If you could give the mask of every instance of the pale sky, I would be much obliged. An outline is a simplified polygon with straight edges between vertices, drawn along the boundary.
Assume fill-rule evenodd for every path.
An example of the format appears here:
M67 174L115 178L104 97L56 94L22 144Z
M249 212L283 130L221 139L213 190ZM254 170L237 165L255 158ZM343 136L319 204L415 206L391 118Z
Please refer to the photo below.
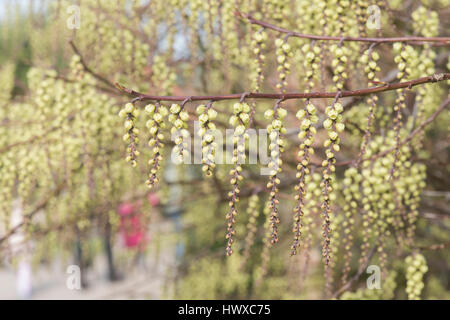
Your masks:
M2 19L4 17L5 13L6 9L5 11L6 6L8 3L12 6L14 5L18 5L23 8L25 9L28 7L29 3L30 0L0 0L0 19ZM39 0L32 0L34 6L38 6L41 1ZM55 0L49 0L52 1L57 1Z

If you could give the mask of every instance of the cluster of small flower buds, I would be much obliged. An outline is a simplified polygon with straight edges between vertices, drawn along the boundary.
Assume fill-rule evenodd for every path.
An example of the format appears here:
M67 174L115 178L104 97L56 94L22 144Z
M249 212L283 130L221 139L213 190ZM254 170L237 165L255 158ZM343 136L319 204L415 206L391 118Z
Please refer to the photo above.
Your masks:
M170 94L170 90L173 86L175 82L176 78L176 74L167 64L164 57L156 55L154 58L152 66L152 76L151 80L159 89L159 93L162 95L166 95Z
M364 230L361 248L361 263L367 263L367 256L370 244L370 238L377 239L391 234L391 230L395 230L395 235L399 243L405 242L404 231L408 217L412 218L411 222L414 222L416 197L420 194L420 190L425 184L420 182L424 177L416 165L411 165L410 159L410 151L408 146L402 146L400 155L397 160L398 164L394 175L396 181L389 181L390 176L389 172L394 160L394 155L390 154L375 160L365 160L362 164L360 189L362 196L361 203L364 214L363 217L363 224ZM368 145L367 154L371 156L395 147L395 137L396 133L392 130L388 130L384 136L376 136ZM384 246L382 242L378 247L381 261L380 266L385 265ZM414 187L409 187L414 183ZM407 233L411 230L407 228ZM405 206L409 206L408 210Z
M187 111L183 107L178 104L172 104L169 110L170 112L168 119L170 123L172 123L171 133L174 138L175 145L172 152L176 155L176 161L181 164L188 155L187 145L186 138L190 135L187 129L187 122L189 119L189 115Z
M327 118L323 123L324 128L328 131L328 139L325 140L324 144L327 159L322 162L322 166L324 167L323 174L323 180L321 184L324 200L322 206L324 218L323 229L324 242L323 249L323 256L325 265L328 265L330 258L330 252L329 248L330 238L329 234L331 233L330 224L330 215L331 211L330 202L330 194L333 190L333 179L332 177L335 171L335 153L340 150L339 142L340 143L339 133L344 131L345 127L342 116L343 106L338 102L336 102L327 107L325 111Z
M301 1L296 3L297 14L297 18L296 22L298 31L307 34L314 34L318 26L317 21L321 17L322 13L318 4L313 6L308 2Z
M119 115L121 118L125 118L124 126L127 132L123 135L123 140L128 143L127 154L126 161L131 163L134 168L137 164L137 158L140 154L137 149L137 145L139 141L138 135L140 131L135 127L136 123L136 119L140 110L136 109L133 103L127 103L124 108L120 110Z
M334 44L330 46L330 52L333 54L334 58L331 63L334 75L332 79L335 84L336 90L341 90L344 88L345 80L349 77L346 71L346 67L348 60L348 56L351 54L350 49L342 45Z
M254 60L255 74L251 74L252 84L252 92L259 92L261 88L262 83L264 80L263 70L265 62L266 57L263 52L266 47L266 42L268 37L266 32L263 29L253 34L253 39L251 43L253 50L253 54L256 56Z
M72 75L75 79L79 80L83 77L84 71L83 65L81 63L81 59L79 55L73 55L70 61L70 64L69 64L71 71Z
M301 121L300 130L298 137L302 142L299 146L297 172L296 177L298 180L298 184L294 187L297 192L295 196L297 203L296 207L293 209L294 213L294 224L293 228L294 236L294 242L291 248L291 255L295 255L300 244L300 240L302 224L301 220L304 213L303 209L304 207L304 201L306 193L306 178L310 172L309 164L310 160L310 155L314 155L314 150L312 146L314 139L313 135L316 133L316 128L312 125L318 122L318 117L316 114L316 108L311 102L307 101L304 109L300 109L295 116Z
M420 34L425 37L433 37L438 36L439 30L439 17L436 11L431 10L423 6L420 6L411 14L414 30L420 30ZM424 44L422 51L419 57L417 57L419 62L417 66L417 70L413 70L413 75L410 77L424 77L435 73L435 61L437 54L430 44ZM436 89L423 86L424 87L419 87L417 91L416 102L419 107L417 117L419 123L423 121L425 113L429 112L434 109L430 107L433 103L429 103L430 97L434 97L434 94L429 92Z
M370 247L370 242L371 236L378 232L378 226L375 222L379 212L376 201L386 200L379 196L384 191L380 190L380 193L376 192L373 187L375 183L382 185L386 185L386 190L389 189L388 184L377 173L385 174L388 171L383 169L379 170L373 168L367 167L368 160L363 163L363 168L361 174L363 178L361 183L362 197L361 201L363 212L362 222L363 230L361 249L360 264L365 265L368 260L368 255ZM395 210L395 206L391 201L389 205L385 205L386 209ZM374 141L369 144L369 152L371 152Z
M202 171L205 172L206 176L211 176L215 167L215 150L217 146L216 142L214 140L215 136L213 131L216 130L216 126L213 121L217 118L217 113L212 107L211 103L207 105L199 105L196 110L199 116L200 128L198 134L202 139Z
M323 30L324 34L329 34L330 28L328 21L334 21L334 19L329 19L330 17L330 13L334 12L333 11L328 9L327 6L327 1L320 1L316 4L318 5L320 14L319 13L318 26L319 24L321 30Z
M250 255L250 250L254 243L255 237L257 230L257 219L259 215L259 197L257 193L255 193L249 198L248 203L247 212L249 219L247 225L247 235L245 241L245 247L243 257L243 261L247 261Z
M266 119L271 120L271 122L267 127L267 131L269 135L270 144L269 145L270 157L268 167L270 171L269 180L267 187L270 191L268 204L270 209L270 226L272 231L271 240L272 245L278 242L278 223L279 225L278 208L279 201L277 198L278 189L277 187L280 182L278 175L282 170L282 162L281 155L284 150L285 145L285 141L282 136L287 132L283 124L283 120L287 115L287 111L279 106L282 101L278 101L273 109L267 110L264 115Z
M27 150L22 148L19 152L19 156L17 160L17 167L18 171L17 178L20 183L17 188L17 192L23 199L29 197L32 190L33 185L32 181L34 176L34 172L38 169L34 160L39 157L39 152L34 149Z
M370 50L366 50L362 56L361 57L361 61L365 66L364 71L369 81L379 81L379 80L376 76L376 72L378 72L381 70L377 63L377 62L380 58L380 56L377 51Z
M343 190L342 190L345 202L343 209L345 218L342 223L343 233L343 241L345 254L344 261L344 265L342 279L343 284L347 283L347 278L351 269L350 265L352 256L352 250L351 245L353 241L353 235L352 230L355 222L355 218L357 214L359 201L361 200L361 195L359 187L362 177L355 167L351 167L345 171L344 175L345 177L343 181Z
M379 82L379 80L376 76L376 72L380 71L380 67L376 64L380 57L378 53L369 49L365 51L360 60L365 67L364 68L368 81L368 86L372 86L372 82ZM371 134L372 124L375 114L376 104L378 100L378 96L372 95L368 97L367 101L369 105L369 109L367 121L367 126L365 132L360 150L360 153L356 162L356 167L359 167L361 161L365 154L367 146L370 140Z
M263 212L265 219L264 228L266 232L264 236L265 239L262 251L261 252L261 260L260 269L256 272L257 274L255 284L258 288L268 271L268 266L271 254L270 253L270 249L272 246L271 242L272 236L272 231L270 230L271 220L270 207L269 203L270 201L269 199L265 205L264 203Z
M424 287L423 278L424 274L428 271L428 269L425 258L422 254L417 253L409 256L405 259L406 266L406 276L407 282L406 287L406 291L409 300L419 300L421 292Z
M148 104L145 108L146 113L152 118L146 122L146 126L148 129L150 134L150 138L148 142L149 147L151 147L153 152L153 156L148 162L149 166L151 166L150 172L148 178L146 182L149 188L151 188L158 183L157 173L160 168L160 163L163 159L162 155L161 150L164 146L163 139L164 141L164 135L162 131L166 126L164 119L169 113L167 108L158 103L156 104Z
M359 36L364 37L365 37L366 33L367 25L366 27L367 19L367 9L369 5L370 2L366 0L355 0L357 1L352 1L352 6L355 6L355 12L357 19Z
M426 185L426 167L424 164L418 163L411 165L411 161L406 161L405 166L407 170L407 173L402 174L402 179L398 179L396 182L396 188L402 192L404 204L409 207L407 218L407 240L411 245L414 237L417 219L419 215L419 206L421 199L421 194L423 189Z
M2 173L0 176L0 185L2 186L0 194L0 212L2 216L2 219L7 219L11 210L11 206L13 198L17 196L13 194L14 185L17 183L17 179L16 170L17 160L11 152L4 152L0 158L0 166Z
M430 10L423 6L419 6L411 15L413 22L413 30L417 30L420 31L421 35L425 37L436 37L439 33L439 16L436 11Z
M278 38L275 42L276 47L276 51L277 61L278 65L277 70L279 74L279 78L280 82L275 86L283 92L285 92L288 84L286 77L290 74L290 69L291 67L289 61L288 61L293 55L291 47L287 41L287 37L283 40Z
M265 0L262 7L262 11L263 15L269 17L267 18L272 19L283 27L287 27L288 19L287 21L286 17L289 13L291 7L289 4L289 0Z
M229 122L235 129L234 134L234 141L236 142L238 137L243 138L245 135L245 131L250 121L250 114L251 110L250 106L246 103L239 103L241 102L233 104L233 112L234 114L230 117ZM242 152L244 150L240 150L242 154L245 156L245 152ZM233 160L234 163L237 163L237 159L236 161ZM235 158L238 154L234 154Z
M330 214L330 230L332 230L330 240L330 257L338 257L340 253L341 248L343 228L344 216L337 211L331 211ZM334 269L337 265L338 259L330 258L329 265L329 269ZM330 195L330 198L334 203L336 199L336 193L338 190L337 186ZM330 271L331 278L326 280L326 286L330 286L334 280L333 276Z
M233 114L230 118L229 123L235 128L233 140L233 154L232 161L235 167L230 172L231 177L230 182L232 189L228 194L230 211L226 214L227 226L227 231L226 236L227 242L226 253L229 257L233 252L231 248L233 241L233 236L235 233L234 225L237 213L236 204L239 200L239 195L240 191L239 186L239 181L243 180L241 163L245 162L246 157L245 152L245 142L247 134L246 131L250 121L250 116L251 108L246 102L238 102L233 105Z
M397 79L406 79L411 73L411 63L413 59L410 58L415 54L415 52L411 45L406 45L403 43L396 42L393 46L394 51L396 54L394 60L398 67L399 71L397 75ZM398 158L399 154L400 132L403 125L402 122L402 112L406 107L406 89L402 89L399 93L394 106L394 111L396 115L394 119L394 130L396 134L395 137L396 145L394 157L394 161L392 165L390 176L392 177L396 168Z
M338 152L340 149L339 143L340 143L339 133L343 132L345 128L342 115L343 107L341 103L337 102L335 104L327 107L325 111L327 118L323 123L324 128L328 131L328 139L324 143L324 147L327 148L326 152L327 160L324 160L322 164L324 168L331 164L331 171L335 172L334 171L334 165L335 161L334 152Z
M413 67L417 62L417 58L416 60L417 53L414 48L410 45L406 45L403 43L396 42L393 46L393 49L395 53L394 62L396 63L399 70L397 77L399 79L407 79L411 75Z
M304 240L300 245L303 246L303 250L305 257L305 266L309 265L308 264L313 239L315 235L316 225L316 219L320 214L319 210L322 196L322 191L320 185L322 178L321 173L313 172L306 176L305 179L306 189L307 191L304 196L304 205L302 221L302 236ZM306 273L303 275L306 276Z
M188 44L189 48L189 51L195 61L198 59L198 50L195 49L198 48L200 39L197 35L197 32L199 32L199 16L202 10L202 3L206 1L198 0L189 0L189 15L185 16L188 28L188 36L190 40Z
M319 46L313 46L310 44L306 44L302 46L302 51L305 57L304 62L304 67L306 72L305 75L305 80L306 84L305 92L310 92L314 86L314 81L318 76L320 68L320 57L321 51Z
M339 0L337 1L330 1L328 2L330 6L329 8L336 12L333 14L335 15L337 19L337 34L341 34L339 35L345 34L348 30L349 26L353 25L354 21L350 21L347 15L348 15L351 3L351 1L347 0ZM337 6L334 9L333 6Z

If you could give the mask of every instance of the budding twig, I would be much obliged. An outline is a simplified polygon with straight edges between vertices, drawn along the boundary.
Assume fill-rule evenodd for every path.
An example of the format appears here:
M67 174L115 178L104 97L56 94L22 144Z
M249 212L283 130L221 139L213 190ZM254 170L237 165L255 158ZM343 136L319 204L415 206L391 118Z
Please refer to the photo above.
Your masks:
M421 37L417 36L395 37L386 38L380 37L375 38L331 36L323 35L322 36L316 35L304 34L299 32L295 32L254 18L250 15L236 10L235 15L247 20L250 24L258 25L264 28L270 29L278 32L287 34L290 37L295 37L314 40L335 41L343 42L344 41L362 42L377 43L383 43L406 42L413 44L433 43L437 43L445 46L450 45L450 37Z
M362 96L405 88L411 88L418 85L429 83L442 81L450 79L450 73L442 73L420 78L414 80L391 84L386 84L379 86L362 89L340 91L340 98L349 97ZM121 91L133 96L139 97L141 101L183 101L190 97L190 101L212 101L237 100L241 98L243 93L220 95L188 96L160 96L141 93L131 89L129 89L115 82L115 86ZM298 92L292 93L261 93L251 92L246 95L246 99L268 99L277 100L282 99L284 100L299 99L335 98L338 92L314 92L302 93Z

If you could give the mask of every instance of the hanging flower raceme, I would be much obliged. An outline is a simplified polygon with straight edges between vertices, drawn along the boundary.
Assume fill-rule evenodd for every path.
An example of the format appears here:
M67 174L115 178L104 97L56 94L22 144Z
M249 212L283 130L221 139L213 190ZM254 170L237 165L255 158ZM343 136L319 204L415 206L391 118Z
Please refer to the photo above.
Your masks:
M236 204L239 200L239 196L240 190L239 185L239 181L243 180L241 163L244 163L246 158L245 151L246 130L249 126L251 107L246 103L242 101L233 105L233 114L230 118L229 122L235 129L233 139L233 154L232 161L235 167L230 172L230 184L232 185L232 189L228 194L230 211L226 214L227 226L227 231L226 236L227 242L226 253L229 257L233 252L231 248L233 241L233 236L235 233L234 224L236 220L237 213Z
M306 71L304 80L306 84L305 92L310 92L314 86L315 82L313 82L318 78L320 67L320 57L321 51L319 46L315 46L311 43L312 44L306 44L302 46L302 51L305 57L304 62L304 67Z
M400 140L400 134L403 123L402 121L403 115L402 116L403 111L406 107L406 90L402 89L399 93L397 98L395 102L394 109L395 114L394 123L395 139L396 145L394 153L394 159L390 173L390 178L394 178L395 171L400 150L399 146ZM410 60L411 52L415 50L411 46L407 46L403 43L398 43L398 42L394 44L393 48L396 53L394 60L398 67L399 71L396 77L401 80L407 78L411 72L411 68L409 64Z
M259 197L257 193L255 193L249 198L248 203L247 212L249 219L247 225L247 235L245 241L245 247L243 257L244 257L243 262L247 261L250 256L250 250L254 243L257 230L257 221L259 214Z
M332 203L336 196L334 191L335 185L334 176L336 159L334 154L340 150L340 139L339 135L345 128L342 115L343 107L338 101L339 93L332 105L327 107L325 111L327 118L323 123L324 128L328 131L328 139L325 140L324 145L326 149L325 153L327 159L322 162L323 169L323 179L321 185L323 192L323 201L322 205L323 213L323 223L322 227L323 233L323 239L322 254L325 267L326 291L327 295L331 294L331 285L332 279L330 263L332 248L330 244L332 236L331 235L332 230L331 225L331 218L333 214L331 209Z
M123 137L123 140L128 143L127 154L126 161L131 163L134 168L137 164L137 158L140 154L137 149L137 145L139 141L138 135L140 131L135 127L136 123L136 119L140 110L136 109L133 103L127 103L123 109L119 113L120 118L125 118L124 126L126 130L126 132Z
M252 92L259 92L261 88L262 83L264 79L263 70L265 62L266 57L263 52L266 46L265 42L266 42L268 37L266 32L263 29L253 34L253 39L251 43L253 49L253 53L255 56L253 63L254 71L251 75L252 85Z
M409 300L419 300L421 292L424 288L423 277L428 270L425 257L421 254L417 253L409 256L405 259L406 266L406 277L407 281L406 286L406 291Z
M206 176L211 176L215 167L215 150L217 146L214 140L215 139L214 132L216 130L216 126L213 121L217 118L217 113L212 107L212 102L207 105L199 105L196 110L199 115L200 128L198 134L202 139L202 171L205 172Z
M278 226L279 222L278 207L279 201L277 197L278 190L278 186L280 183L280 179L278 176L282 171L282 162L281 155L284 150L285 142L282 135L286 133L286 130L283 124L283 119L287 116L287 111L280 107L281 99L275 105L275 107L266 111L264 115L266 119L271 120L271 122L267 127L267 131L269 135L270 144L269 145L270 157L268 166L269 170L269 182L267 183L267 187L270 191L268 204L270 211L270 216L269 216L271 232L271 237L270 242L272 245L278 242Z
M331 64L333 71L334 76L333 77L333 81L337 90L343 90L345 82L348 77L348 73L346 71L347 64L348 60L348 56L351 54L350 50L346 47L342 45L337 45L335 44L330 46L330 52L334 55L334 59L332 60Z
M158 183L157 173L160 168L163 158L161 150L164 146L164 135L162 131L166 126L164 121L164 117L168 115L168 111L166 107L157 103L155 104L148 104L145 108L146 113L152 118L146 122L146 126L148 129L150 134L150 138L148 144L152 149L153 154L152 158L148 162L149 166L151 167L148 178L146 182L149 188L151 188Z
M297 192L295 196L297 203L296 207L293 209L294 213L294 224L293 228L294 236L294 242L291 248L291 255L295 255L300 242L302 223L301 219L304 214L304 203L306 192L306 178L310 173L309 163L310 161L310 156L314 154L314 150L312 146L314 139L313 135L316 133L316 129L313 125L318 122L318 117L316 114L316 107L308 100L306 103L305 108L298 111L296 117L301 121L300 130L298 137L302 141L299 147L297 171L296 177L298 180L298 184L294 187Z
M279 82L276 87L284 93L288 84L286 77L290 74L290 70L291 66L290 65L289 60L293 55L291 47L287 41L287 38L283 39L276 39L275 43L276 47L276 51L277 61L278 65L277 70L279 74Z
M331 231L330 226L330 215L331 211L330 194L333 190L333 177L335 170L335 164L336 162L335 153L340 150L340 142L339 133L343 132L345 128L342 117L343 107L338 101L327 107L325 111L327 118L323 123L324 128L328 131L328 139L325 140L324 144L326 156L327 159L322 162L322 166L324 167L323 174L323 180L321 185L323 189L324 202L322 206L324 219L323 226L323 231L324 241L322 254L324 259L325 265L328 265L330 258L330 251L329 249L330 239L329 235Z
M368 9L369 6L371 2L366 0L361 0L357 1L352 1L352 6L355 12L355 14L357 18L358 32L360 37L364 37L366 36Z
M378 100L378 96L374 95L368 97L369 110L366 129L360 150L360 153L356 161L355 166L358 168L365 154L367 146L370 140L371 134L372 124L375 116L376 108L376 104ZM371 86L373 82L379 82L379 80L376 76L376 72L380 71L380 68L377 63L380 57L378 53L373 51L373 47L370 49L365 51L361 58L362 64L366 66L364 70L368 80L368 86Z
M189 154L187 149L188 145L187 146L186 138L190 135L187 129L187 121L189 120L189 116L188 111L184 110L184 106L185 102L181 106L178 104L172 104L169 110L170 112L168 119L170 123L172 123L171 133L174 140L175 145L173 149L173 154L176 154L176 163L182 163Z
M419 207L421 199L421 194L423 190L426 185L426 166L422 164L418 163L410 166L410 171L403 179L404 188L408 190L405 193L405 198L404 202L409 208L407 216L407 239L410 246L413 242L415 233L416 225L417 220L419 216Z
M342 277L342 284L347 283L347 278L351 269L350 265L352 256L353 231L355 221L358 211L358 206L361 198L361 194L359 186L362 179L361 175L355 167L351 167L344 172L343 188L342 192L345 200L345 204L343 208L345 219L342 223L343 231L344 229L342 241L344 245L345 256L344 257L344 265Z

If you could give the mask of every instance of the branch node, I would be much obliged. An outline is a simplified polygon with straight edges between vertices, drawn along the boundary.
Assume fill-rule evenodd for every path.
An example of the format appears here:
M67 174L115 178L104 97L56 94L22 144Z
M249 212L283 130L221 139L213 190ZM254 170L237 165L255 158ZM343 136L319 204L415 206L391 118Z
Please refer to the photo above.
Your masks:
M445 73L440 73L438 74L434 74L432 77L432 82L436 82L441 81L443 80L445 75L443 74Z
M189 97L186 97L183 101L181 105L181 107L184 107L187 102L192 101L192 96L187 96Z
M244 99L252 93L249 92L246 92L242 93L242 94L240 98L240 103L242 103L246 100Z
M141 95L139 95L139 96L131 100L131 104L132 102L133 104L138 101L142 101L143 100L143 96Z

